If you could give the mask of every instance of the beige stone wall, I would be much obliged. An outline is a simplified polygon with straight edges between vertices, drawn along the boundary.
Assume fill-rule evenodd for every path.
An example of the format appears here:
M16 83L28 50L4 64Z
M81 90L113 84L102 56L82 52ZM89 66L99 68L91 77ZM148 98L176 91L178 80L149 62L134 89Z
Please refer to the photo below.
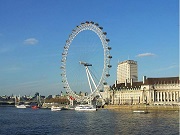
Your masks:
M133 105L142 104L161 105L180 105L180 85L176 84L172 85L162 84L160 85L143 85L139 88L133 89L128 89L114 90L110 90L110 88L104 92L103 91L102 97L107 100L108 97L109 101L109 104L120 105Z

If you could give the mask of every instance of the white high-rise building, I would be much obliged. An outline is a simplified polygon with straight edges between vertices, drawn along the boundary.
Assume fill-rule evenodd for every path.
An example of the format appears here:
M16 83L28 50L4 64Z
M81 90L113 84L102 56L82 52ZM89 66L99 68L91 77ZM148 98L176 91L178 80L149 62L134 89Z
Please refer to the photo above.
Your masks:
M117 70L117 81L118 85L120 83L130 83L132 79L134 81L132 82L137 82L138 80L138 72L137 68L138 70L137 62L133 60L128 60L118 63Z

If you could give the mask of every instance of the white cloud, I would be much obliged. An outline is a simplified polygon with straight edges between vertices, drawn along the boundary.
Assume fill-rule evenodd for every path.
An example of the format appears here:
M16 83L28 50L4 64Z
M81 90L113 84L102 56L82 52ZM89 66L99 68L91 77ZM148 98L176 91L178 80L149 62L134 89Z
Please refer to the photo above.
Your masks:
M38 40L34 38L29 38L25 40L24 39L24 44L30 45L34 45L38 43Z
M137 57L144 57L151 56L155 56L155 54L151 53L141 53L143 54L138 54Z

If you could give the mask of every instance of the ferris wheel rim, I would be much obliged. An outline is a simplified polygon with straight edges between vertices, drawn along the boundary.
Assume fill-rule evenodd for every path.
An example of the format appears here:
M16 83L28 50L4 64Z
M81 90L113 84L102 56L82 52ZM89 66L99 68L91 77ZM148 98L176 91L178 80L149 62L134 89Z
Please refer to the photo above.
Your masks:
M110 63L110 59L113 57L110 55L110 51L111 47L108 46L109 39L106 38L106 34L108 34L101 29L104 29L97 24L98 23L90 22L86 21L85 23L81 23L80 25L76 26L76 28L72 30L72 32L69 36L68 40L66 40L66 41L62 55L62 59L61 61L62 65L61 66L62 72L61 77L62 75L62 80L64 87L69 95L74 98L79 100L83 100L79 95L75 94L75 93L70 87L66 74L66 61L68 54L68 50L72 42L77 35L83 31L88 30L92 31L97 34L101 41L104 51L104 61L102 74L100 79L97 85L97 88L86 97L83 99L88 99L94 95L102 86L105 82L106 78L110 76L109 71L110 67L111 67Z

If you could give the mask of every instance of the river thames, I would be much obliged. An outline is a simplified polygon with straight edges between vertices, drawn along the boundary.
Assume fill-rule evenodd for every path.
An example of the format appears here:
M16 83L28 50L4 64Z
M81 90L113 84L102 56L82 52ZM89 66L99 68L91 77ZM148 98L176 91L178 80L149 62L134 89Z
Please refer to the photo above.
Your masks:
M98 111L92 112L79 112L72 110L64 110L57 112L53 112L48 109L42 109L32 110L31 108L23 109L18 109L14 107L0 107L0 134L3 135L35 135L77 135L81 134L86 135L142 135L179 135L179 111L158 111L152 112L145 114L134 113L128 109L127 111L121 110L116 111L114 110L99 109Z

